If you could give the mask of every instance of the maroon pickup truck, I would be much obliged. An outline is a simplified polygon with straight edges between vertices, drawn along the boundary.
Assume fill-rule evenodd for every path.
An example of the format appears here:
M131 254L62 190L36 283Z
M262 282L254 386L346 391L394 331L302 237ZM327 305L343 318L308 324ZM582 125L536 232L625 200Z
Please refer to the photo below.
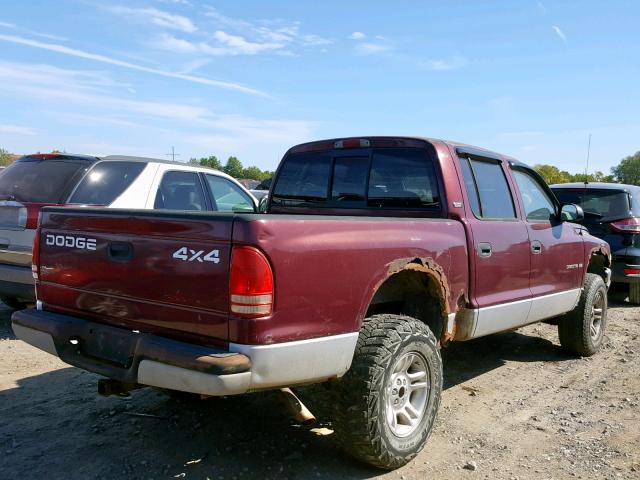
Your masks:
M283 158L260 213L238 214L51 208L42 211L34 252L34 274L37 278L38 308L13 314L13 327L17 337L74 365L110 378L125 391L142 385L215 396L327 381L335 393L335 430L348 453L380 468L396 468L410 461L425 444L436 418L443 381L440 348L448 342L467 340L553 318L557 320L561 345L579 355L592 355L600 348L605 330L611 259L608 245L571 220L579 220L583 214L577 205L561 205L537 173L514 159L482 149L440 140L396 137L368 137L311 142L291 148Z

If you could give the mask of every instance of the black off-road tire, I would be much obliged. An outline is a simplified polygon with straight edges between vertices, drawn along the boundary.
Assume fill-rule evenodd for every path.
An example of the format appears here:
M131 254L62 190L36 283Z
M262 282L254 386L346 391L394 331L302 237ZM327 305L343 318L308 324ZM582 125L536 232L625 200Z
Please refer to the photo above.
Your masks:
M630 283L629 286L629 302L633 305L640 305L640 283Z
M561 317L558 326L559 337L562 347L571 352L583 356L592 356L599 350L603 342L607 320L607 290L604 280L599 275L588 273L585 279L584 286L578 304L575 309ZM592 322L595 308L602 310L596 335L592 334Z
M407 464L421 451L431 432L439 407L442 388L442 363L438 343L433 333L425 324L413 318L399 315L381 314L366 319L361 329L351 369L335 385L336 398L334 415L336 436L342 447L347 453L358 460L382 469L395 469ZM397 436L390 427L387 417L391 392L390 382L393 374L392 370L398 360L406 358L408 353L421 360L426 372L427 391L422 415L413 432L405 436Z
M6 305L8 307L13 310L21 310L26 308L27 304L18 300L19 299L8 297L0 297L0 301Z

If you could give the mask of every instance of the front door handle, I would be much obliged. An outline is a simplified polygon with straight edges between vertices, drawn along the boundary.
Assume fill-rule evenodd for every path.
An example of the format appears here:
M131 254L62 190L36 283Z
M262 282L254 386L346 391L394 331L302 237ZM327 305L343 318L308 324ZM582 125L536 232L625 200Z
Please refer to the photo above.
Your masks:
M477 246L477 251L479 256L482 257L490 257L492 254L492 247L490 243L486 242L479 242Z
M534 254L540 254L542 251L542 243L539 241L535 240L531 242L531 253Z

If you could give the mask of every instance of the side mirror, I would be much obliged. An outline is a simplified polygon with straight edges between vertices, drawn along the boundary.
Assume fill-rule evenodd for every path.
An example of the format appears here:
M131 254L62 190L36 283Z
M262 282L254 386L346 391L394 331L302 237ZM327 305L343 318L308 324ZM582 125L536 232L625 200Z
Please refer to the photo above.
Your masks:
M266 213L267 211L268 199L268 195L265 195L260 199L258 207L258 213Z
M562 204L561 209L560 217L561 221L568 221L572 222L579 221L584 219L584 214L583 210L579 205L573 204Z

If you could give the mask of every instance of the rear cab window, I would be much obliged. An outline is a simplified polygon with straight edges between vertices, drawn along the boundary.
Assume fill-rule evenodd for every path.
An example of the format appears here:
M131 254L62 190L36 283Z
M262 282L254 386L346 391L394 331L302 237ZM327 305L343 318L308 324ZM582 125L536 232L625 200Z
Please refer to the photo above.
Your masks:
M0 176L0 200L10 200L25 203L39 203L60 204L65 203L69 195L80 179L92 165L95 159L63 155L49 156L34 155L21 158L5 169Z
M143 162L109 161L99 163L92 167L82 180L70 198L68 203L74 204L95 205L102 205L106 206L112 203L128 188L144 169L147 164Z
M406 210L433 214L428 216L438 216L442 210L439 182L433 160L425 149L415 148L374 148L370 149L336 150L293 154L285 158L278 174L271 198L271 208L294 207L302 209L341 209L388 211L391 216L395 211Z

